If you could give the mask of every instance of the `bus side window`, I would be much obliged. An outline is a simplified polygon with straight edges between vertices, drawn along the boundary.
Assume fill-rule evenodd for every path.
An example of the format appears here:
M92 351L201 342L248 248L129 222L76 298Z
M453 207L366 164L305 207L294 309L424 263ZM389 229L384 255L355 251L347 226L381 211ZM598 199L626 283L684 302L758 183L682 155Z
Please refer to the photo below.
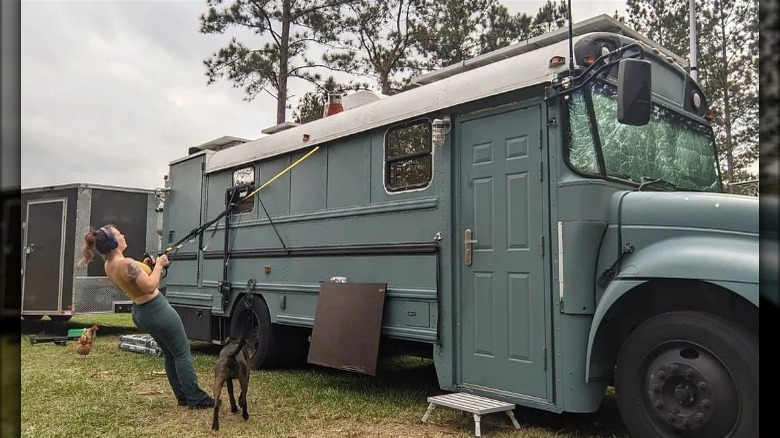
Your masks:
M432 180L432 156L431 123L428 119L415 121L399 127L390 129L385 136L385 188L390 192L397 192L426 187Z

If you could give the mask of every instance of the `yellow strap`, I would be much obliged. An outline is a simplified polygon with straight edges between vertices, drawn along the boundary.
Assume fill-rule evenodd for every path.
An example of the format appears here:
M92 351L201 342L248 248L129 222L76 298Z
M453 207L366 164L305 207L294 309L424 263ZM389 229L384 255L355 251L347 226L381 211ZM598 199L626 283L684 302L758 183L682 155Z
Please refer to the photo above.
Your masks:
M254 195L267 186L272 182L293 168L306 159L318 150L319 150L320 146L315 146L312 150L278 173L259 187L242 198L239 202L249 198ZM187 242L183 242L175 247L177 250L183 246ZM167 253L173 250L173 247L168 247L163 253Z
M297 165L318 150L321 146L315 146L312 150L286 168L281 171L262 185L250 193L245 196L242 200L249 198L264 188L272 182Z

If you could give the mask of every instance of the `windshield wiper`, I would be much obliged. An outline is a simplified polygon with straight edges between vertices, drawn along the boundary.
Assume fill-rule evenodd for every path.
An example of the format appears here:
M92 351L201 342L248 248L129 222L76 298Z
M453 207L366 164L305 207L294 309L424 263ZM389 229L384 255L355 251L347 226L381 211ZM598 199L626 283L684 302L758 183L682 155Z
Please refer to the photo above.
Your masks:
M621 174L609 174L610 177L623 180L624 181L634 183L640 183L640 181L636 181L633 177L628 174L623 173Z
M654 179L650 179L646 177L642 177L643 182L639 186L637 191L641 191L645 188L650 187L658 187L665 190L678 190L677 186L670 182L666 181L661 178Z

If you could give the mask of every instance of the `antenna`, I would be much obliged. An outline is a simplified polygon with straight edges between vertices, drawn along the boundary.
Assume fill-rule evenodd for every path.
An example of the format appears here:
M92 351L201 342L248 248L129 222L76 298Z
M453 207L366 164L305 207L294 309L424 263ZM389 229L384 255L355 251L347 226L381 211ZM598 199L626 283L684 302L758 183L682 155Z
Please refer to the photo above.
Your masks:
M571 0L568 0L568 24L569 46L569 75L572 76L574 75L573 47L572 38L573 37L572 32L572 17L571 4Z
M696 17L695 0L689 0L689 28L690 50L690 75L694 82L698 82L697 50L696 35Z

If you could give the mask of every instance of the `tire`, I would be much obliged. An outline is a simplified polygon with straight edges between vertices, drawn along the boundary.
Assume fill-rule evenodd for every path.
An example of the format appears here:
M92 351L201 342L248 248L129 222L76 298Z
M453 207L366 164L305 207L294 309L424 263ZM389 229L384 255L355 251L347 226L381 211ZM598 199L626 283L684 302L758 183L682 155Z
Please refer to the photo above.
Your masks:
M72 317L72 315L49 315L49 318L54 322L68 322Z
M701 312L681 311L658 315L642 323L627 337L618 355L615 372L615 385L618 408L625 423L633 437L759 437L759 342L757 337L743 327L723 318Z
M251 369L271 368L279 365L281 360L280 348L281 340L279 327L271 322L269 311L264 299L258 295L247 294L236 302L230 322L230 334L232 338L239 339L246 336L249 355L249 365Z

